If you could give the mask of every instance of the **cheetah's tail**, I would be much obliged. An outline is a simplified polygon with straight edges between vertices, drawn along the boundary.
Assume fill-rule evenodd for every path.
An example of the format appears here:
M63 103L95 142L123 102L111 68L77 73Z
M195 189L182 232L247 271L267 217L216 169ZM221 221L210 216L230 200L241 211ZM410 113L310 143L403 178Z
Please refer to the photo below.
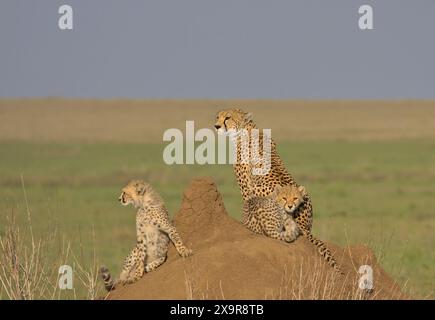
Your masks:
M115 284L107 267L103 266L100 269L100 275L103 281L104 281L104 285L107 291L110 291L114 289L115 285Z
M342 275L344 274L331 252L326 246L323 241L320 240L316 238L312 235L310 231L302 230L303 233L308 240L317 247L319 253L330 266L333 267L336 272Z

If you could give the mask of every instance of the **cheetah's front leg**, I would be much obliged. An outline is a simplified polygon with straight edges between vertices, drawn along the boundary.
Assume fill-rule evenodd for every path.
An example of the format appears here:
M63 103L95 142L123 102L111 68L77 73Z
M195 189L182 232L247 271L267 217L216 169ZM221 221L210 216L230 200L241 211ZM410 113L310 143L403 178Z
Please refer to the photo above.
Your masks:
M290 217L289 217L285 219L284 224L284 232L283 230L284 241L288 242L289 243L295 241L302 233L294 219Z
M166 233L167 233L171 241L172 241L176 248L181 257L187 257L192 255L192 250L183 245L181 238L176 230L176 228L168 221L160 225L160 229Z
M271 238L287 242L291 242L295 240L298 236L295 237L294 233L291 229L283 231L283 227L279 220L267 220L262 223L262 229L265 235Z

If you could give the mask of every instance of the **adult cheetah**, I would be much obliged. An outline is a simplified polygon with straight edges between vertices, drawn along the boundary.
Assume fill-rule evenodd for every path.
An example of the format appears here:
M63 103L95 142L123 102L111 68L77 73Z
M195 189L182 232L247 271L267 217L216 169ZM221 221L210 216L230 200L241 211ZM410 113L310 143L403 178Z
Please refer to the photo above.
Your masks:
M261 168L264 164L260 162L253 163L243 158L247 156L252 159L256 159L257 155L253 153L252 142L250 138L247 147L247 152L241 148L243 146L241 133L246 132L250 135L253 129L258 130L252 119L252 115L238 108L219 111L216 116L216 122L214 126L219 134L229 135L236 147L236 160L233 166L236 177L244 202L253 197L268 197L274 190L276 185L284 186L289 185L299 187L292 177L287 171L282 161L277 152L275 142L271 139L270 160L270 170L265 174L254 174L254 169ZM312 207L309 194L307 193L301 206L294 218L299 227L304 230L311 231L313 219L312 214ZM259 146L263 146L263 134L260 129L259 136ZM258 153L263 157L263 149L259 148Z

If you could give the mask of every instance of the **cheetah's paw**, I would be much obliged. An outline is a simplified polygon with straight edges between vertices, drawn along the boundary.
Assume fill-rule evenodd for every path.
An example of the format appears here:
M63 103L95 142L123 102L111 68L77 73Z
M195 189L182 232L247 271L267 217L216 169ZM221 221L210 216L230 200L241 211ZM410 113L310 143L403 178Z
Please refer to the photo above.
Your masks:
M183 247L180 248L179 253L181 257L185 258L191 256L193 253L191 249L187 249L189 248L183 246Z

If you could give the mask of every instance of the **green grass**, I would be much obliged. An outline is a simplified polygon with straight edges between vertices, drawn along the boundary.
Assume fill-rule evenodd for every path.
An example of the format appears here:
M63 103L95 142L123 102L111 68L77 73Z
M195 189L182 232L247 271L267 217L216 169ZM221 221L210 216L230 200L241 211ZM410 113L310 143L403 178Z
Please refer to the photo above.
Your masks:
M2 196L0 200L0 234L4 232L3 228L7 214L14 212L21 223L26 223L26 209L20 175L23 174L35 234L44 234L53 224L71 241L74 249L80 250L85 258L90 258L94 246L99 257L99 262L107 265L115 273L119 272L122 260L134 244L134 209L121 207L117 201L121 187L134 177L148 180L162 195L171 214L178 210L183 192L192 178L199 176L211 176L216 181L230 215L239 219L242 202L230 165L165 165L162 160L163 145L158 144L74 143L46 143L0 142L0 184ZM278 144L279 151L289 170L299 183L306 186L312 197L315 218L314 231L320 238L343 245L369 243L378 254L385 253L382 259L383 266L400 281L408 280L418 297L427 296L434 289L435 269L435 187L435 141L404 141L360 142L283 142Z

